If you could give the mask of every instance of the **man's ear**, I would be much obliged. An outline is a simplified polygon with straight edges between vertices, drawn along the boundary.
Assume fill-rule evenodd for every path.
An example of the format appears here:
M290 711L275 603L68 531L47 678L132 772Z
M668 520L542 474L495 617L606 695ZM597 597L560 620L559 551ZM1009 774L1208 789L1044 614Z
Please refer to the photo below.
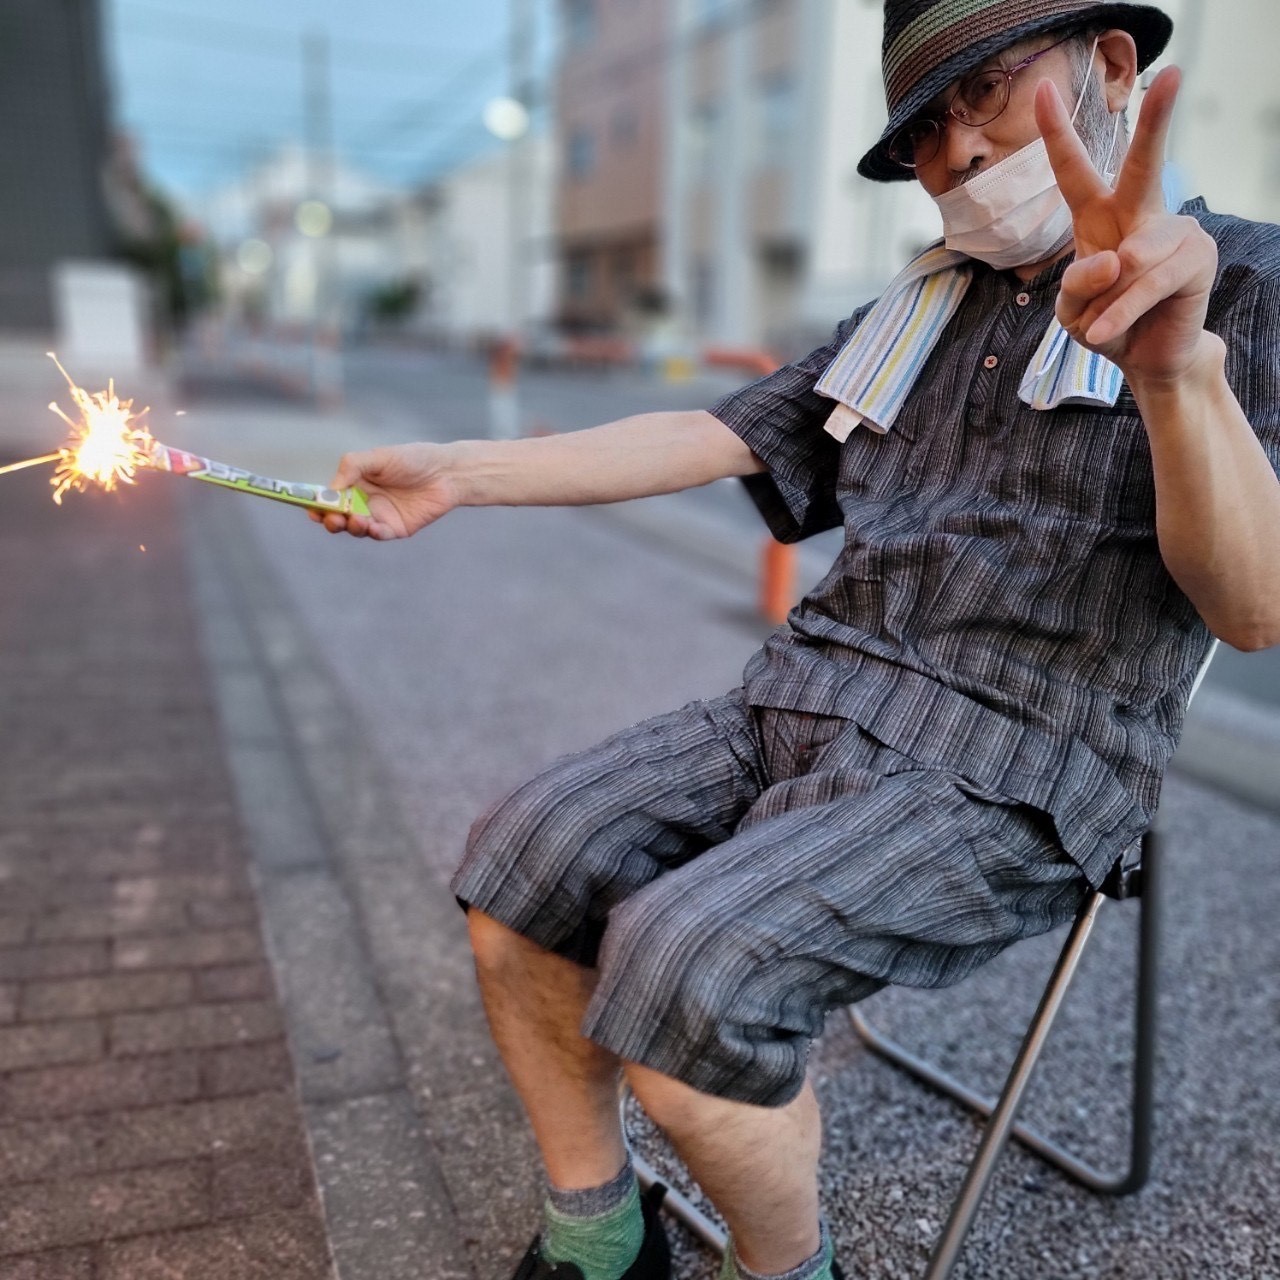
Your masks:
M1137 81L1138 56L1135 42L1128 32L1118 29L1108 29L1098 38L1097 53L1103 61L1104 73L1104 88L1109 110L1113 113L1122 110L1128 105Z

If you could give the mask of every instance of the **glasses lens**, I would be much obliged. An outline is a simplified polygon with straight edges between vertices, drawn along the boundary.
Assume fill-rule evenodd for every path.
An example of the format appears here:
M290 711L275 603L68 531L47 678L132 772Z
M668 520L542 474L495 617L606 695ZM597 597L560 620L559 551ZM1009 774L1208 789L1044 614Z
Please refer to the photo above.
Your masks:
M895 163L907 168L914 168L933 159L938 150L940 131L938 123L931 119L923 119L911 122L901 128L891 139L888 146L888 154Z
M989 123L999 116L1008 105L1010 83L1008 75L1001 69L979 71L963 79L949 109L951 114L963 124L974 127Z

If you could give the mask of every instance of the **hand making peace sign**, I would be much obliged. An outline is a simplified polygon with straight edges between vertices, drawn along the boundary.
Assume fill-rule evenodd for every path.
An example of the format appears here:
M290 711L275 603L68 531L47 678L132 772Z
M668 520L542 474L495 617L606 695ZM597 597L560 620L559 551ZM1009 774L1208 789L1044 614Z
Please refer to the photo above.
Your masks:
M1056 311L1060 321L1075 339L1119 366L1131 383L1168 384L1189 370L1200 347L1210 291L1216 276L1217 247L1193 218L1167 212L1161 182L1167 136L1181 78L1177 68L1166 68L1156 77L1146 95L1132 139L1113 191L1096 171L1053 82L1039 84L1035 101L1036 118L1061 190L1073 215L1077 259L1064 274Z

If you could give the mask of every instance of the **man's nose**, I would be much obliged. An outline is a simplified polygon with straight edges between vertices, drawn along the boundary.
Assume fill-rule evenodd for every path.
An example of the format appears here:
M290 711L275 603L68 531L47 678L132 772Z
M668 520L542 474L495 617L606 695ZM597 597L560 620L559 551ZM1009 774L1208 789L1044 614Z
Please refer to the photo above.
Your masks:
M994 150L981 127L968 127L952 119L947 121L942 147L949 171L955 176L983 167Z

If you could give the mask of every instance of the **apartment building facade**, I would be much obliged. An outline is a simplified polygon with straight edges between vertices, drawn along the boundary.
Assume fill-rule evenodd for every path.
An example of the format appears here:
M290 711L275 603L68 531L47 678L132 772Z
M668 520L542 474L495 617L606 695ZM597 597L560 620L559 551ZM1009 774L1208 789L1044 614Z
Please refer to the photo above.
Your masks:
M856 174L856 162L880 132L886 114L880 68L883 0L565 0L566 54L562 67L560 232L562 243L561 309L567 313L615 318L619 279L654 278L674 307L690 342L768 348L785 356L825 339L834 323L881 290L910 255L939 235L938 212L917 183L870 184ZM1274 0L1212 0L1161 0L1177 26L1165 62L1181 64L1186 78L1169 146L1179 187L1208 196L1211 206L1259 219L1280 221L1280 92L1268 65L1275 47L1268 28ZM624 102L656 128L630 163L609 145L610 119ZM644 226L643 248L620 268L610 260L612 228ZM626 65L645 67L627 76L608 73Z
M691 331L718 345L766 347L784 355L827 337L834 322L881 288L901 260L935 235L936 215L915 184L870 185L855 175L856 162L883 125L884 104L879 65L883 15L880 0L673 0L667 88L668 119L664 275Z
M556 229L559 246L559 321L568 328L618 330L655 304L654 290L662 284L662 234L665 128L666 58L671 0L561 0L560 25L563 50L555 82L555 133L559 164Z

